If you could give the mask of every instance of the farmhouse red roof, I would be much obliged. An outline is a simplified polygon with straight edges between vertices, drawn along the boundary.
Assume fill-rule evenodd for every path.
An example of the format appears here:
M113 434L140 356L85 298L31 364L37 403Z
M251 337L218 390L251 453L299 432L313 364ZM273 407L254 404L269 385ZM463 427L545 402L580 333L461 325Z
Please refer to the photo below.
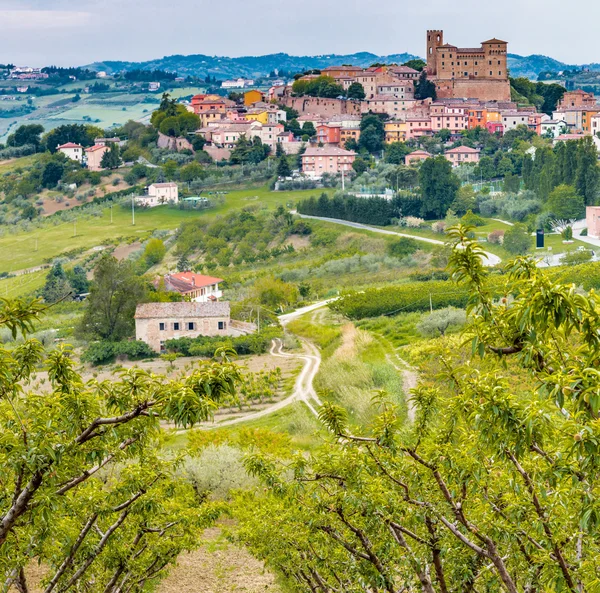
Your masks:
M182 293L194 291L195 289L213 285L223 281L223 279L198 274L191 272L179 272L181 273L170 274L165 277L165 282L169 284L175 290Z
M67 148L83 148L82 145L70 142L69 142L62 145L58 146L58 149Z

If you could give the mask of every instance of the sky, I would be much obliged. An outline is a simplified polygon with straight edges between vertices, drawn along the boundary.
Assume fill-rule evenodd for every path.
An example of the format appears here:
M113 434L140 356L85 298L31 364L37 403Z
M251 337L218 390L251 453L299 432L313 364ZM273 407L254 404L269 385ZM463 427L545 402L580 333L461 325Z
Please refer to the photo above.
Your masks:
M444 0L380 0L373 2L361 0L169 0L0 0L0 63L37 66L51 65L83 65L102 60L142 61L174 54L197 54L239 56L284 52L294 55L341 54L367 51L380 55L407 52L424 56L426 29L444 29L445 41L461 47L472 47L489 38L496 37L509 42L509 52L523 55L542 54L573 64L600 62L600 47L595 38L600 15L600 2L596 0L569 0L568 7L563 0L463 0L459 2ZM569 27L560 23L568 14L585 15Z

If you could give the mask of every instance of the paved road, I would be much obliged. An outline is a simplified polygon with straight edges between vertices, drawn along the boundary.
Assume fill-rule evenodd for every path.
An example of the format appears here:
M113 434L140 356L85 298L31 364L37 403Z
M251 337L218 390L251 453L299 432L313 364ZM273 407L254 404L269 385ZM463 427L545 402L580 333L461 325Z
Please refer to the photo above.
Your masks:
M296 213L300 218L319 220L354 228L367 230L376 233L410 238L415 240L437 245L445 245L444 241L393 231L359 223L338 219L332 218L304 215ZM485 266L492 267L502 262L501 258L494 254L485 251L483 254L484 259L483 263Z

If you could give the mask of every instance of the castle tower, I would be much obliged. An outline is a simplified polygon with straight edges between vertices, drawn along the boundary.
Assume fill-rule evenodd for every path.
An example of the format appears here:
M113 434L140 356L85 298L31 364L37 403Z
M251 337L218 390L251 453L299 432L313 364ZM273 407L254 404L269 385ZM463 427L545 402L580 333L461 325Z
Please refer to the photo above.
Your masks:
M427 51L426 56L427 64L426 69L428 74L433 75L437 75L436 58L436 49L444 44L443 35L443 30L427 30Z

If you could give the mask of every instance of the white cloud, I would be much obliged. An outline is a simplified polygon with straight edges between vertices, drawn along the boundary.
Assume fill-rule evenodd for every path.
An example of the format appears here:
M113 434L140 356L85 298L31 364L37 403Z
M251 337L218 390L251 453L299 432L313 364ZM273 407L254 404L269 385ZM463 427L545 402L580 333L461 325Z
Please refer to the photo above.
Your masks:
M4 30L10 29L12 31L44 29L42 30L78 27L88 24L91 20L92 14L88 12L80 11L48 10L22 9L24 10L0 10L0 22Z

